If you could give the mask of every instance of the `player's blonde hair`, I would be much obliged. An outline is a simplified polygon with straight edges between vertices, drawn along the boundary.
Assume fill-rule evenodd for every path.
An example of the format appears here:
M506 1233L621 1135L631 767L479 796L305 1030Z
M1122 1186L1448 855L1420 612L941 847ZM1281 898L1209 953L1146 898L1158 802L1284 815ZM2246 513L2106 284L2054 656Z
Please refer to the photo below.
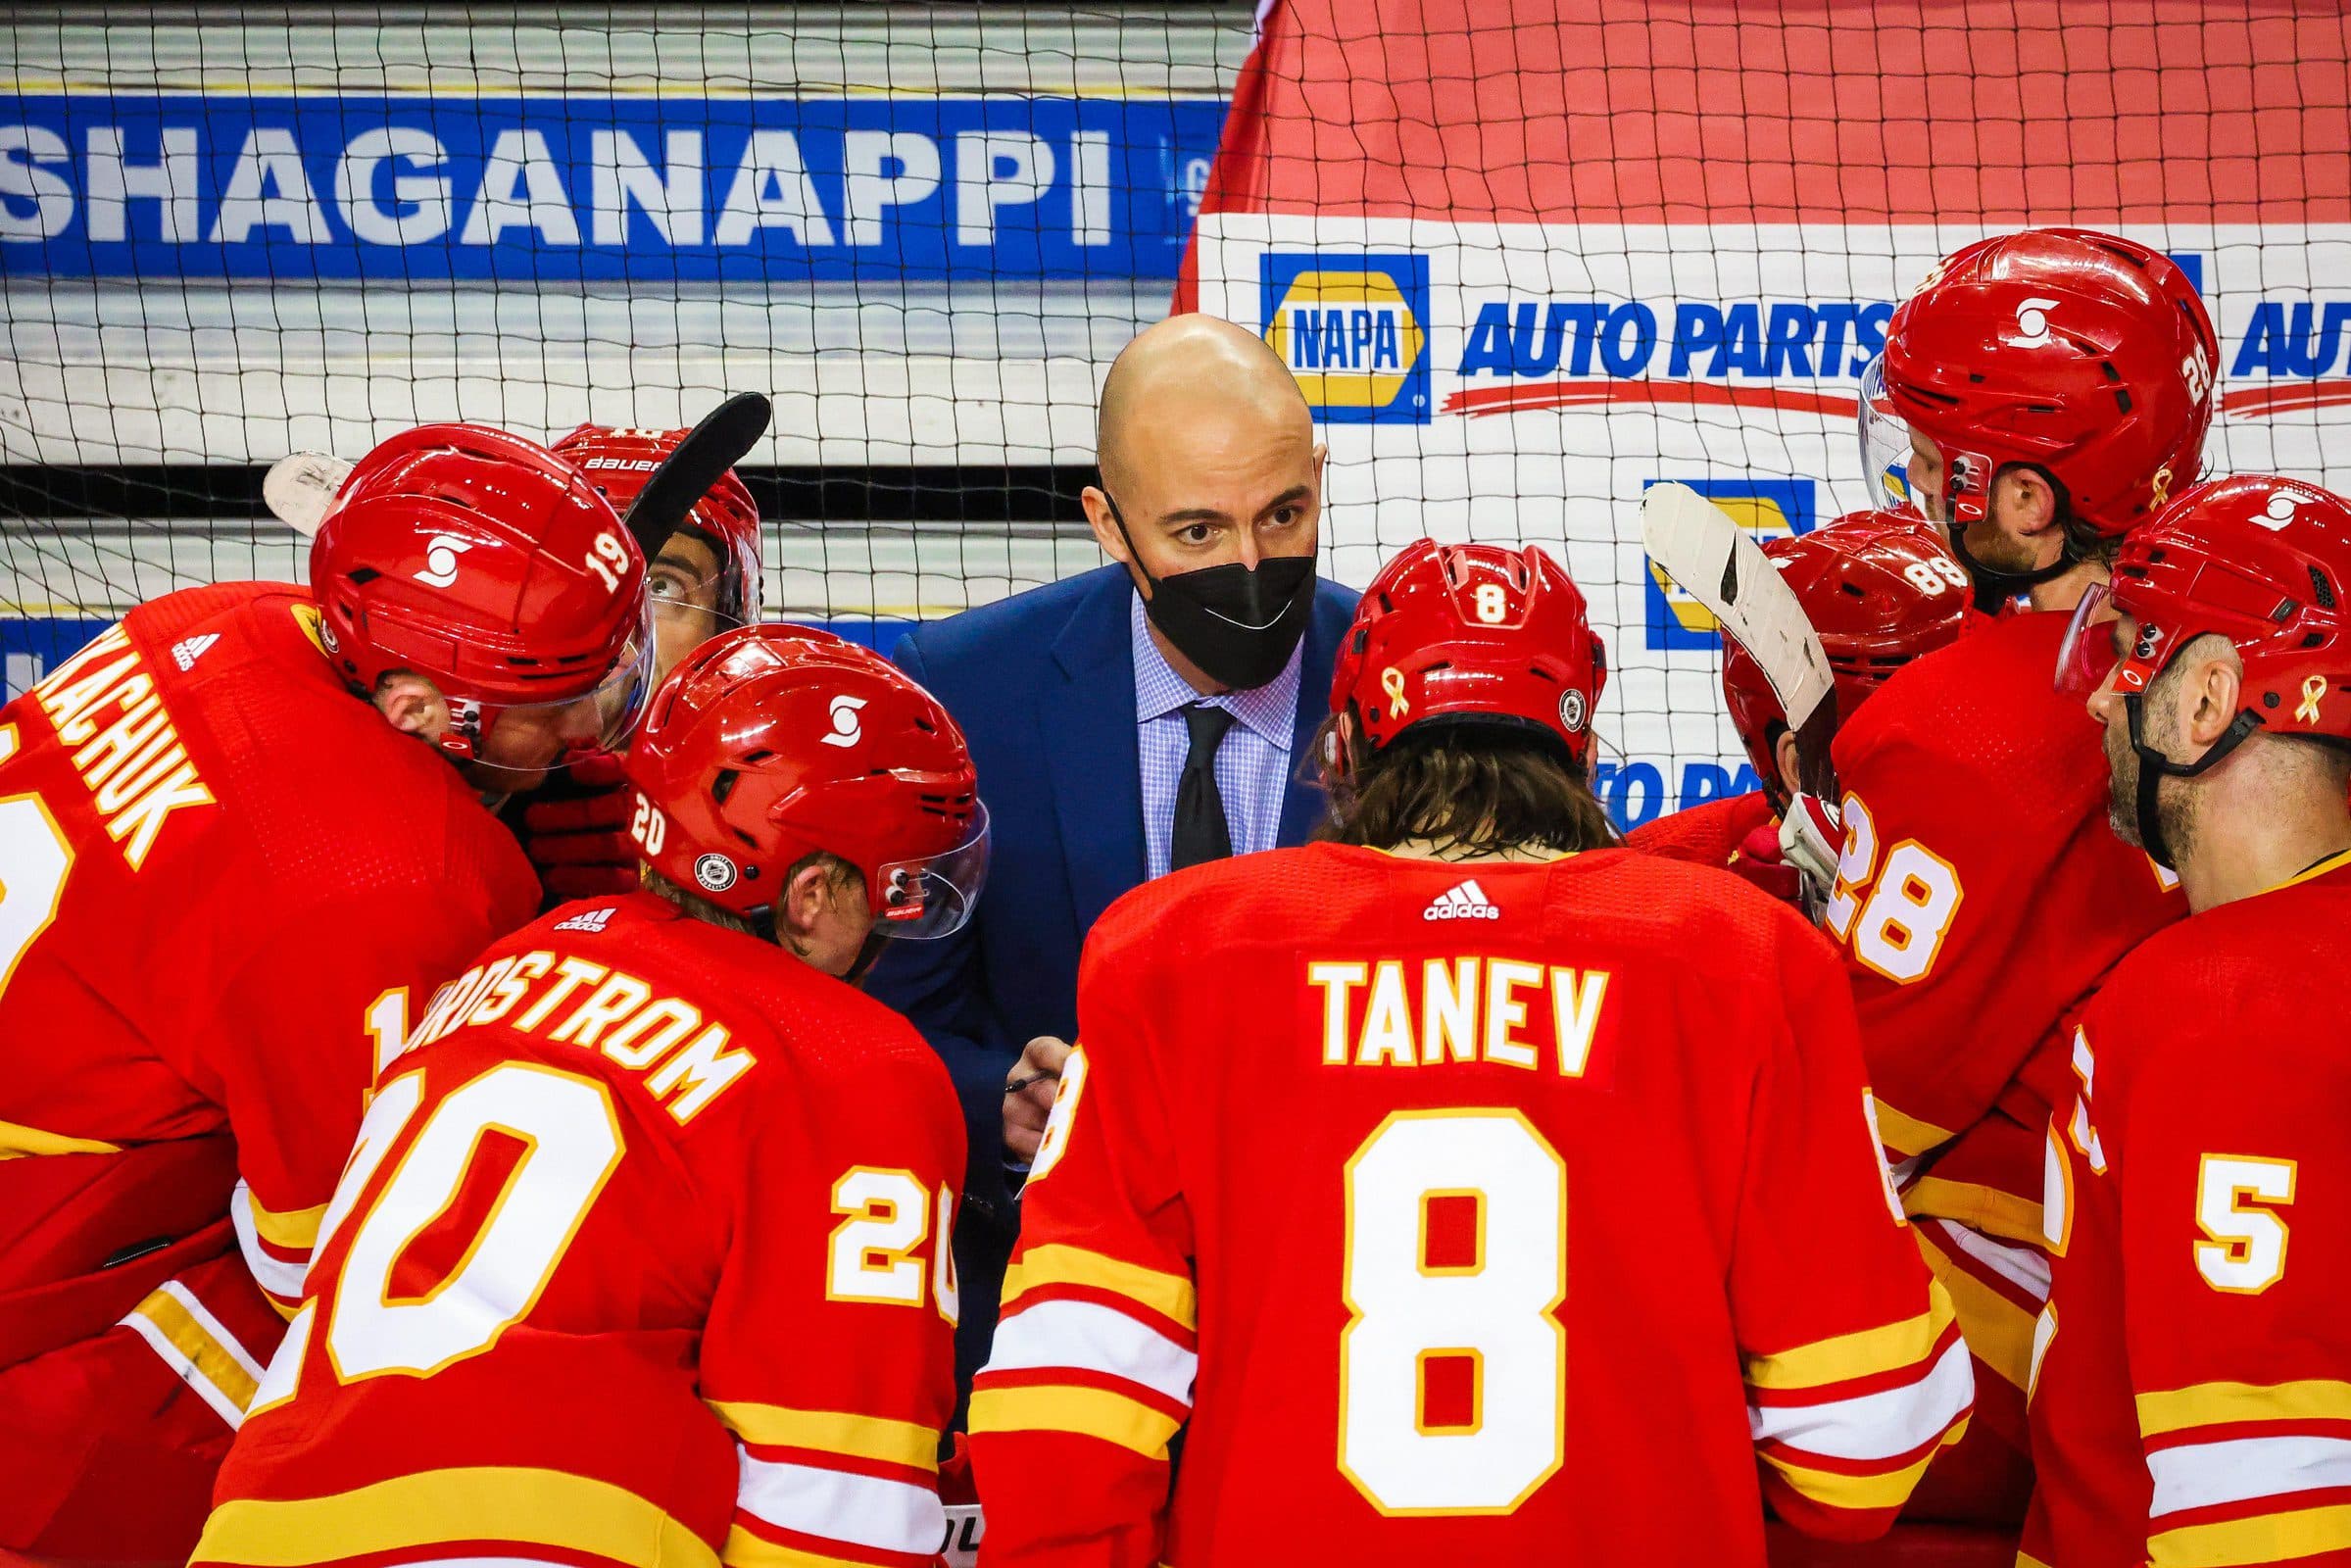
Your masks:
M1346 770L1328 769L1324 782L1331 801L1329 816L1316 838L1384 849L1413 840L1466 855L1495 855L1526 851L1569 853L1613 846L1620 838L1583 769L1547 737L1486 725L1418 725ZM1313 756L1335 756L1329 742L1340 719L1335 716L1319 732Z
M767 941L776 940L772 912L757 917L735 913L661 874L647 862L639 860L641 886L704 922ZM815 851L787 868L778 885L787 886L800 871L812 864L825 864L837 889L862 884L862 873L849 861L826 851Z

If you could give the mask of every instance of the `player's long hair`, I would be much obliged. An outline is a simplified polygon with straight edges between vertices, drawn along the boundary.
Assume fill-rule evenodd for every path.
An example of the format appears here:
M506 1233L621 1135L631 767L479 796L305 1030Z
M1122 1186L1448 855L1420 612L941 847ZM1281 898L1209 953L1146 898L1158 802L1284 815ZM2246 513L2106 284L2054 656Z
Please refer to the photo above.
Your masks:
M1581 766L1547 736L1490 725L1434 723L1415 727L1348 769L1325 769L1331 811L1317 839L1386 849L1413 840L1464 855L1495 855L1515 852L1571 853L1613 846L1620 838ZM1312 756L1331 758L1336 717L1319 731Z

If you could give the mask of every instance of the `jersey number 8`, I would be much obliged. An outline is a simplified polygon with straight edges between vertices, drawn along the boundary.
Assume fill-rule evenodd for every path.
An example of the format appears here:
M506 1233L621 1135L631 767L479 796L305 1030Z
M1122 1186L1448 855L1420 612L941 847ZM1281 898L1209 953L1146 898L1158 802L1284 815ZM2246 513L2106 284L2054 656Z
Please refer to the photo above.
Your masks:
M1347 1166L1344 1298L1351 1318L1340 1340L1339 1468L1374 1506L1387 1515L1508 1514L1524 1503L1563 1461L1566 1334L1555 1313L1565 1295L1566 1168L1557 1152L1515 1110L1396 1111L1366 1140ZM1432 1246L1438 1202L1455 1204L1450 1250Z

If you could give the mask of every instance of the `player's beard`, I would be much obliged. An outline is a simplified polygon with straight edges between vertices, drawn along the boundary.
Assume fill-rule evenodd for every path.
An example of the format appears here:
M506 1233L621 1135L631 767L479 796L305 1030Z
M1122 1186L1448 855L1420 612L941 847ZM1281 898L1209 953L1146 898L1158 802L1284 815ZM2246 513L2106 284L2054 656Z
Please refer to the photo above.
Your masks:
M1969 557L1982 565L1994 571L2022 576L2039 571L2047 564L2038 559L2038 547L2033 543L2013 538L1987 515L1961 531L1960 541Z
M2123 843L2154 853L2145 843L2136 811L2141 775L2146 765L2132 746L2127 720L2120 714L2104 728L2103 743L2110 773L2108 814L2110 828ZM2168 865L2176 870L2192 840L2191 798L2181 779L2157 779L2156 817ZM2175 726L2177 693L2160 680L2142 700L2146 709L2144 731L2148 741L2171 755L2167 742Z
M2136 803L2141 763L2131 743L2127 725L2118 720L2104 726L2103 745L2110 771L2108 817L2111 830L2121 842L2144 849L2137 822Z

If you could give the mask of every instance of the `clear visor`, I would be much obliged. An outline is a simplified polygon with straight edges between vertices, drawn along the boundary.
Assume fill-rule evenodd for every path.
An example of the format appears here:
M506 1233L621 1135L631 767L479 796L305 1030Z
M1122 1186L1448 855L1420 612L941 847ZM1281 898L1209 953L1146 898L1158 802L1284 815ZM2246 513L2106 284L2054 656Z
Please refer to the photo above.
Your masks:
M1910 427L1895 410L1885 388L1883 353L1865 368L1859 388L1858 428L1862 467L1873 508L1891 510L1907 506L1934 515L1941 497L1933 497L1933 506L1914 493L1910 480L1912 447Z
M690 599L657 597L651 600L656 653L652 683L657 689L669 673L705 643L745 623L723 610L709 607Z
M475 762L517 773L533 773L569 766L572 761L623 751L642 715L655 681L656 640L653 613L648 608L616 658L614 665L593 691L549 702L489 705L455 699L450 704L457 730L468 740Z
M2092 584L2078 605L2060 650L2055 672L2056 690L2070 697L2084 700L2104 685L2120 661L2113 628L2117 612L2108 584Z
M886 863L879 868L876 879L882 895L874 918L874 932L893 939L929 940L944 938L962 928L971 916L985 882L990 858L989 819L984 804L975 801L971 834L955 848L930 857Z

